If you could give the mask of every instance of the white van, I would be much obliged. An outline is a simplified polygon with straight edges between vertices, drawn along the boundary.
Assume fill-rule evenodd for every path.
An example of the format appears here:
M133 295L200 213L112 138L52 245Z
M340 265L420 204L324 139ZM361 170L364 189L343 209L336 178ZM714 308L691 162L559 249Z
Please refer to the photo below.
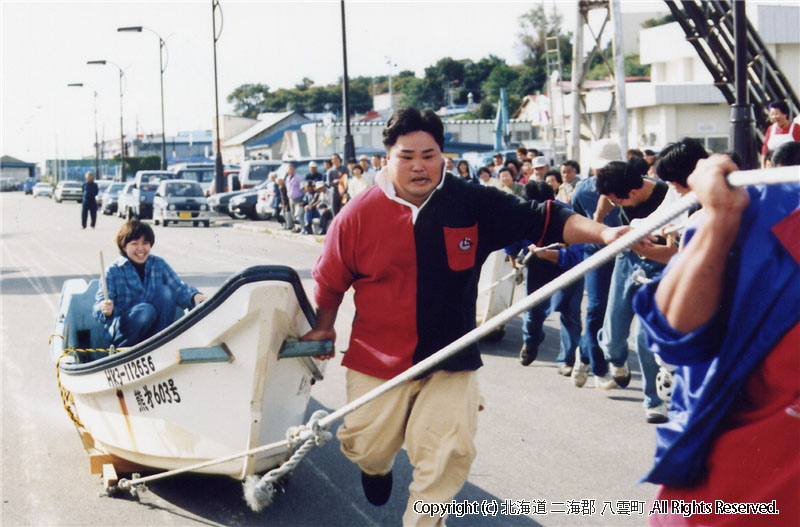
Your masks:
M267 180L269 173L277 170L283 163L279 160L248 160L241 164L239 175L239 181L243 190L252 188Z

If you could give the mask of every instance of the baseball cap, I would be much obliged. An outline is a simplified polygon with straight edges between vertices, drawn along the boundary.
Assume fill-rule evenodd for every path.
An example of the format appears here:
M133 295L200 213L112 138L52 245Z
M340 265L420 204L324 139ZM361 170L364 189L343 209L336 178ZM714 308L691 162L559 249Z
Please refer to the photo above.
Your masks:
M311 161L308 166L309 166L309 168L313 167L317 167L318 166L316 162L315 161Z
M359 161L362 160L366 160L370 159L365 155L363 154L358 157Z
M545 166L549 166L545 157L543 156L538 156L533 159L532 164L533 168L537 168Z
M314 186L315 189L318 189L325 188L325 182L321 181L317 181Z
M596 170L604 167L612 161L622 161L622 152L618 143L612 139L603 139L593 143L591 149L590 168Z

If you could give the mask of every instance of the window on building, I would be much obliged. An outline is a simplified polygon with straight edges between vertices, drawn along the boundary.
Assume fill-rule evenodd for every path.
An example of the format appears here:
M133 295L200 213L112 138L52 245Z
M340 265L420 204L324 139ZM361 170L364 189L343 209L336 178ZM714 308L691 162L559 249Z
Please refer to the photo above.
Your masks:
M531 135L530 131L515 131L514 134L514 139L518 142L529 140L531 139Z

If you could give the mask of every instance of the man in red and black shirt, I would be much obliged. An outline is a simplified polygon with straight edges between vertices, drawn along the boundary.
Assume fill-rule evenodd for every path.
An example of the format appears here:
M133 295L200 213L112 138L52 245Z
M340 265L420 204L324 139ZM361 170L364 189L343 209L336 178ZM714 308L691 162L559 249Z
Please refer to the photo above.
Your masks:
M522 238L536 240L539 245L565 241L569 243L608 243L623 233L577 215L553 202L524 202L500 190L470 184L445 172L442 154L444 135L442 122L432 111L409 108L398 110L387 123L383 133L388 165L376 176L376 185L354 198L333 221L313 273L318 314L315 327L303 340L335 339L334 323L344 292L354 287L356 315L343 365L347 368L347 397L351 401L421 361L474 328L478 277L484 260L492 252ZM444 517L429 517L414 509L414 502L446 502L452 499L466 480L475 452L473 441L477 423L478 399L476 371L482 364L477 344L473 344L416 380L400 386L346 416L338 435L343 453L361 468L365 495L373 505L384 505L391 492L391 470L395 455L405 442L414 471L403 525L442 524Z

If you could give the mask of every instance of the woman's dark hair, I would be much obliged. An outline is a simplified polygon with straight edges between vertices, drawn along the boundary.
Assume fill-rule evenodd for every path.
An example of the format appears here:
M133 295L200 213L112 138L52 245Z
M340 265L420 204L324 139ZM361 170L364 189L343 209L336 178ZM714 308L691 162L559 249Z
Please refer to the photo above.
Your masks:
M352 168L351 171L359 170L362 175L363 175L364 171L363 168L360 164L356 163Z
M769 108L773 110L773 108L778 110L782 113L788 116L789 114L789 108L786 102L782 100L776 100L769 103Z
M537 180L530 180L525 186L525 193L527 200L532 201L542 202L555 199L555 195L552 187L543 181Z
M512 179L512 181L515 179L513 171L511 168L507 166L503 166L503 167L499 169L497 174L498 180L503 172L508 172Z
M394 146L400 136L419 131L423 131L429 133L439 146L440 150L444 151L444 129L441 119L430 109L426 109L422 111L414 107L407 107L399 109L389 118L383 131L383 144L387 150Z
M699 160L707 158L708 154L703 145L695 139L689 137L685 137L676 142L667 144L660 152L656 164L656 172L663 181L676 183L684 187L688 187L687 180L688 176L693 172Z
M122 256L126 255L124 248L129 242L137 240L142 237L153 246L155 242L155 238L153 230L149 225L138 220L130 220L121 227L116 236L116 242Z
M521 167L521 163L517 160L508 158L510 159L506 159L505 164L505 166L512 165L513 165L514 169L517 174L519 173Z
M470 166L468 162L467 161L462 159L457 163L456 168L457 175L460 177L463 177L461 171L461 165L466 166L466 171L467 177L471 177L470 170Z
M613 194L620 199L626 199L629 195L630 191L643 187L643 176L641 172L630 164L622 161L613 161L597 171L597 177L596 181L598 194L606 195Z
M552 169L547 171L544 175L544 177L545 181L548 176L554 176L559 185L563 183L563 181L560 172L557 170Z
M492 175L492 170L489 168L484 166L484 167L479 168L478 173L477 171L478 178L482 172L483 174L484 172L488 174L491 179Z

